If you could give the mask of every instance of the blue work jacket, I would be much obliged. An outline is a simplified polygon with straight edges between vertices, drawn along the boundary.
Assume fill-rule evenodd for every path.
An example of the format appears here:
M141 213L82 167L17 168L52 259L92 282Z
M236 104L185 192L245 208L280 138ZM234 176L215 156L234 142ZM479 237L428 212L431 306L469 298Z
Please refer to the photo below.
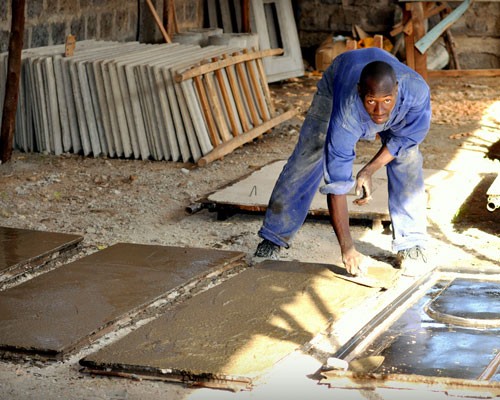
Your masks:
M355 185L352 168L356 153L356 145L359 140L374 140L377 132L391 154L396 157L404 156L405 152L423 141L429 129L431 117L430 90L424 79L417 73L386 51L378 48L368 48L345 52L336 57L332 64L324 73L322 80L318 85L324 85L324 89L332 94L333 102L325 145L324 170L325 185L319 190L324 194L347 194ZM389 63L394 69L398 82L398 90L396 103L388 121L382 125L374 123L365 109L357 87L361 71L365 65L373 61L383 61Z

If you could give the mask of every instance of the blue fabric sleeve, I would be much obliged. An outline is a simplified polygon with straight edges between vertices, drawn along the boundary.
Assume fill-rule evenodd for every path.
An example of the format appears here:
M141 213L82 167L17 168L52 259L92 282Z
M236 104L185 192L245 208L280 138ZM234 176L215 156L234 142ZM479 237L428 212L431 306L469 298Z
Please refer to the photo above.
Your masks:
M322 194L346 194L354 187L355 180L352 175L353 160L355 159L355 147L359 137L354 133L361 130L349 123L348 119L353 119L355 118L345 118L343 122L339 123L332 119L329 126L326 140L324 166L324 179L326 184L319 189Z
M409 89L414 97L414 104L408 111L402 122L380 134L391 155L398 157L402 155L409 149L416 145L420 144L424 139L429 131L431 119L431 107L429 90L427 86L421 84L418 86L414 85Z

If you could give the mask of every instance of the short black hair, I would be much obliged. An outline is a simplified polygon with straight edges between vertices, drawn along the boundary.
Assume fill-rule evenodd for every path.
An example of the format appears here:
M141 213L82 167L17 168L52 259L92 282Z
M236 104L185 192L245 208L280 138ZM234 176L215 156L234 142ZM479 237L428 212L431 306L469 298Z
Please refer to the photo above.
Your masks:
M373 82L382 84L391 85L390 88L394 88L397 84L397 80L395 72L391 65L386 62L382 61L374 61L367 64L363 69L361 73L359 81L359 85L360 91L362 95L366 94L369 88Z

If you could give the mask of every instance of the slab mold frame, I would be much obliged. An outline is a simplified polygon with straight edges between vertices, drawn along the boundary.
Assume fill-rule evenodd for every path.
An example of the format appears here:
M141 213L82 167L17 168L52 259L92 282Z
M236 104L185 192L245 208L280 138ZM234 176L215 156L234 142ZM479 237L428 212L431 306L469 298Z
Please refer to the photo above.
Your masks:
M333 356L350 362L363 353L374 342L383 335L384 331L393 324L437 283L441 280L451 280L459 278L475 281L487 281L500 282L500 273L498 268L464 268L462 269L441 267L419 278L399 296L373 318L337 351ZM481 398L490 398L500 395L500 382L439 376L433 376L414 374L366 372L340 371L328 371L321 383L337 388L365 389L388 388L397 389L447 391L445 392L461 391L463 397L470 397L470 391L474 394L482 393ZM499 373L498 358L499 354L497 349L497 354L489 364L495 364L492 376Z
M191 215L204 209L217 213L217 220L223 221L236 214L262 215L266 212L268 204L255 204L251 205L241 204L211 200L210 197L215 194L248 178L255 173L274 163L287 160L273 160L261 167L256 169L229 183L220 187L214 191L199 199L185 208L186 213ZM371 221L371 227L374 229L390 224L390 216L388 212L383 212L365 211L362 208L354 213L350 213L350 222ZM325 205L325 209L316 209L311 207L308 212L307 217L321 220L324 219L329 219L329 213Z

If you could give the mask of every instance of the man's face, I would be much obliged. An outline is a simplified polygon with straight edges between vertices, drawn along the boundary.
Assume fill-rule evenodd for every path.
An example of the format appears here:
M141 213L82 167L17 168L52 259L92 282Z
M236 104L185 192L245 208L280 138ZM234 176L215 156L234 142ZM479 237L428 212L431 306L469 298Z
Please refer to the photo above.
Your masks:
M373 122L377 124L383 124L389 120L391 112L396 104L397 94L397 85L391 88L390 85L379 85L373 84L368 86L366 93L360 97L362 97L364 107L368 113Z

